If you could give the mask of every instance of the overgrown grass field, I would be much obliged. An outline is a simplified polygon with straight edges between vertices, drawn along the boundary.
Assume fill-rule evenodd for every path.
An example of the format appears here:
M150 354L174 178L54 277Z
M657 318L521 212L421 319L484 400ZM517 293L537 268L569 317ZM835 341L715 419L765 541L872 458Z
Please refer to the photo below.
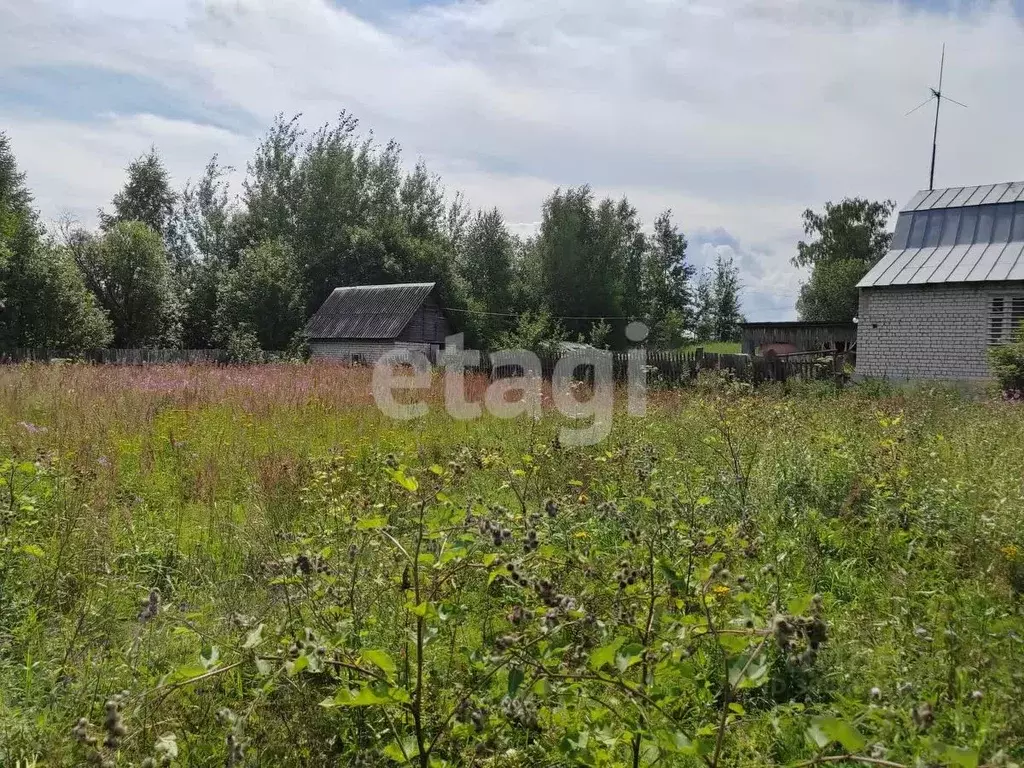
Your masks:
M617 413L611 438L593 448L569 448L555 439L562 418L456 421L445 415L435 390L430 415L409 423L388 420L372 405L367 372L319 365L243 368L29 366L0 369L0 766L520 766L1011 765L1024 759L1024 408L928 390L885 394L815 388L740 393L718 383L656 395L643 419Z

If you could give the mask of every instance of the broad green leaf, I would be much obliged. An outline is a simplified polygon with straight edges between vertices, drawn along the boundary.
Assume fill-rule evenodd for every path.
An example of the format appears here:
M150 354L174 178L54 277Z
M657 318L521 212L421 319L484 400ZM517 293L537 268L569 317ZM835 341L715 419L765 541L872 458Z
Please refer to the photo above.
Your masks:
M749 636L741 634L721 634L718 638L719 644L727 653L732 654L740 653L749 647L751 640Z
M588 663L591 669L598 670L607 664L614 664L617 650L625 643L625 638L621 637L617 637L610 643L591 652Z
M415 758L419 756L419 751L415 736L411 735L402 739L401 745L396 741L391 742L383 751L384 755L395 762L401 763L405 763Z
M381 650L370 649L361 651L361 655L363 659L377 667L389 675L394 674L397 670L397 666L390 656L385 652Z
M425 601L417 605L410 602L406 604L406 608L412 613L417 616L424 617L427 615L428 609L428 603Z
M520 667L513 667L509 669L508 676L508 695L513 698L525 678L525 671Z
M201 651L200 662L207 671L217 664L220 657L219 649L217 646L207 645Z
M401 688L393 688L382 682L376 682L371 684L365 683L355 688L344 686L340 687L332 697L320 702L320 706L327 708L336 707L350 707L377 706L396 703L403 703L409 700L408 693Z
M20 548L22 552L36 558L44 558L44 552L42 548L34 544L28 544Z
M946 745L938 745L936 751L939 758L948 765L960 768L977 768L979 760L979 754L977 750L970 748L965 748Z
M833 742L839 742L849 753L854 753L862 749L866 745L866 740L852 724L838 718L826 716L813 718L811 727L808 732L811 737L819 747L824 747Z
M415 477L405 475L404 471L398 470L393 473L394 480L405 489L412 493L416 492L418 489L418 482Z
M805 594L788 601L787 606L788 612L793 615L803 615L808 609L810 607L813 596L812 594Z
M168 685L182 683L205 674L208 670L204 667L196 664L186 664L169 673L162 681L162 685Z
M730 684L739 689L755 688L766 682L768 678L768 662L766 654L761 653L751 661L749 654L743 654L730 665L729 674Z
M306 669L309 665L309 657L304 654L299 656L292 662L290 662L288 671L291 676L295 675Z
M261 623L254 629L248 633L242 647L245 649L253 648L259 645L263 640L262 634L265 625Z
M616 655L615 664L620 673L624 672L629 668L641 661L643 657L644 647L636 642L623 647Z
M367 518L357 521L354 528L361 530L367 530L384 528L387 524L387 518L384 516L374 516L376 517Z

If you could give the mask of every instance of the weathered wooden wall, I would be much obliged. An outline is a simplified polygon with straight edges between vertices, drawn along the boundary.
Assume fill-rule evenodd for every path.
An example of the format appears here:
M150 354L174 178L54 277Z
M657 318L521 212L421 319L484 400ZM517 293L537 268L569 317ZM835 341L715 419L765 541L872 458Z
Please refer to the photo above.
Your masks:
M828 324L824 323L766 323L762 324L747 324L742 327L741 344L744 354L754 355L762 346L772 344L793 344L798 352L834 349L838 343L846 350L851 349L857 342L857 325L853 323Z

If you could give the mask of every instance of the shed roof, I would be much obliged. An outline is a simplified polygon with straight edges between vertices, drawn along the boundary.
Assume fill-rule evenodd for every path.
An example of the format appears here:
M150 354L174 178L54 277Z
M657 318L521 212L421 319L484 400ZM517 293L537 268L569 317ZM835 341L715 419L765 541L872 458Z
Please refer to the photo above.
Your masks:
M999 184L919 191L900 212L890 250L875 264L858 284L859 288L900 285L982 282L1024 281L1024 182L1007 182Z
M768 321L764 322L747 322L739 324L741 328L749 330L767 328L794 329L809 328L807 329L820 328L856 328L856 324L852 322L838 321Z
M334 290L308 322L305 331L307 337L318 339L393 339L399 336L416 312L435 289L436 283L419 283L339 287Z

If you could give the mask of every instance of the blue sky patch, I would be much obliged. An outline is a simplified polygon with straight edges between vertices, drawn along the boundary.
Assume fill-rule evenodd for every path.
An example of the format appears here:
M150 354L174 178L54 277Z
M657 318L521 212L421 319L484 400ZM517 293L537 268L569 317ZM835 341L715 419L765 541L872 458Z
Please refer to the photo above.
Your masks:
M151 114L169 119L194 121L234 131L251 129L258 124L253 116L240 110L209 105L198 96L194 97L154 80L114 70L88 66L53 65L15 68L7 71L0 83L0 109L9 114L20 114L79 122L88 122L109 114Z

